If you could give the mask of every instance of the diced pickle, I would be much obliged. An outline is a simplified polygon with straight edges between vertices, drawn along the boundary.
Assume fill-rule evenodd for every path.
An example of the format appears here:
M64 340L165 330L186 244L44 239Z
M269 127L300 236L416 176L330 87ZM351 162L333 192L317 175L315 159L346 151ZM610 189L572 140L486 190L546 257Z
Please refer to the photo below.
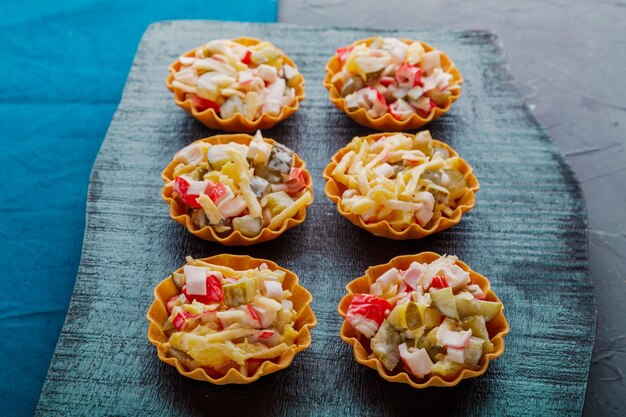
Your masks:
M436 184L440 185L441 181L441 173L437 171L430 170L426 170L421 174L420 178L426 179L431 181Z
M265 196L269 191L271 187L269 181L265 179L258 176L253 176L250 181L250 187L255 195L259 200Z
M426 191L430 192L432 194L436 201L445 204L447 204L449 200L449 194L446 193L440 190L433 187L430 184L426 186Z
M182 289L185 283L185 277L183 273L173 272L172 273L172 277L174 282L178 289L182 291Z
M390 371L394 369L398 363L400 359L398 347L402 342L402 337L386 319L382 324L374 337L370 341L372 351L376 358Z
M426 92L425 95L433 100L438 107L444 107L448 104L450 100L451 92L448 90L441 92L437 87Z
M169 333L176 331L176 330L172 323L170 319L168 318L165 322L163 328L164 332Z
M289 174L293 160L293 151L283 145L276 143L272 148L270 154L268 162L267 167L273 170L278 171L284 174Z
M476 368L483 354L483 350L484 340L480 338L476 337L471 337L468 344L465 348L464 357L464 364L471 368Z
M277 312L277 316L274 325L277 329L283 329L284 326L289 324L292 322L293 318L292 312L288 310L283 308Z
M191 363L191 361L194 359L181 350L172 347L168 349L167 353L172 357L177 359L184 365L188 368L192 368Z
M446 360L442 360L435 363L430 372L433 374L439 375L445 378L450 378L456 375L463 369L463 365L452 361Z
M444 172L448 175L449 179L449 184L444 185L450 192L449 199L455 200L463 196L467 188L467 184L463 175L460 171L446 169Z
M300 81L301 77L300 75L296 75L288 80L287 83L287 87L294 88L297 86Z
M416 341L415 347L419 349L424 348L427 352L430 358L434 361L437 355L444 351L443 347L437 345L436 338L437 328L434 328L427 333L427 334L422 336L418 341Z
M407 303L397 305L389 315L387 319L391 325L399 331L412 330L421 327L423 324L421 314L417 305L415 302L411 301Z
M423 313L424 319L424 324L427 329L430 329L439 326L442 320L442 316L440 312L436 308L430 307L425 309Z
M384 68L381 69L377 71L373 72L371 72L366 74L366 81L370 84L374 83L374 82L380 78L384 70Z
M493 319L500 310L502 306L502 303L482 300L469 299L458 294L455 297L457 311L461 319L471 316L482 315L487 323L488 322Z
M433 303L438 310L444 315L450 318L458 320L459 316L457 309L453 292L450 287L440 289L431 292L431 298Z
M267 200L267 206L270 210L271 216L276 216L286 208L292 204L293 204L293 200L289 196L288 194L283 191L271 193L266 196Z
M255 175L268 181L268 182L273 184L281 182L282 178L281 174L278 171L271 169L267 166L263 164L256 164L255 167Z
M297 331L290 325L288 324L282 327L282 335L280 339L280 343L285 343L289 345L293 345L294 341L298 334Z
M461 324L464 330L472 329L472 335L480 338L488 340L489 336L486 326L484 317L480 315L476 315L474 316L470 316L463 319Z
M450 156L448 150L442 147L434 147L433 150L433 155L437 153L444 159L448 159Z
M194 180L199 181L203 179L204 172L199 168L195 168L195 169L187 174L187 176Z
M423 131L416 134L413 143L413 148L421 151L427 156L433 155L432 154L433 147L432 142L432 138L429 131Z
M242 278L235 282L226 284L222 286L224 297L224 304L230 306L237 306L250 303L255 297L257 290L257 281L253 278Z
M259 217L254 217L250 215L245 215L245 216L233 218L232 221L232 225L235 230L239 230L242 235L250 237L257 236L261 232L262 224L262 219Z
M345 97L350 94L360 89L364 86L363 80L359 77L353 77L348 80L343 86L341 92L342 97Z

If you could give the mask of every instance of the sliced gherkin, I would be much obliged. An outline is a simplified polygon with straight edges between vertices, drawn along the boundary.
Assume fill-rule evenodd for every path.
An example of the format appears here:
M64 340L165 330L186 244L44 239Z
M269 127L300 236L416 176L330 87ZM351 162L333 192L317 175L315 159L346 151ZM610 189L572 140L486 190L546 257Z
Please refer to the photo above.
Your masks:
M172 347L171 346L168 350L168 355L177 359L185 366L189 368L191 368L191 363L193 360L193 358L183 351Z
M255 175L259 177L268 181L268 182L273 184L281 182L282 178L281 174L277 171L269 168L263 164L256 164L255 167Z
M443 171L445 172L449 178L449 182L444 186L451 192L449 197L453 200L457 199L463 196L467 188L467 186L464 175L460 171L447 169Z
M452 290L450 287L446 287L431 292L431 298L433 303L438 310L444 315L450 318L457 320L459 319L459 313L458 313L454 295Z
M170 319L168 318L165 322L163 328L164 332L168 333L176 331L176 330L172 323Z
M398 363L400 359L398 346L402 343L402 337L390 323L385 319L377 332L370 342L371 348L376 358L390 371L394 369Z
M475 316L470 316L463 319L461 325L464 330L472 329L472 335L489 341L489 335L486 326L485 318L480 315L473 315Z
M265 196L269 192L271 187L269 181L259 176L253 176L250 181L250 187L255 195L259 200Z
M456 295L455 298L457 310L461 319L471 316L482 315L487 323L495 317L502 307L502 302L495 302L473 299L463 298L462 293Z
M187 176L194 180L199 181L203 179L204 171L199 168L195 168L194 170L187 174Z
M445 107L448 103L450 99L451 92L447 90L442 92L438 88L434 88L426 92L425 95L433 100L438 107Z
M285 174L289 174L293 160L293 151L283 145L277 143L272 147L267 165L269 169Z
M471 337L468 344L465 348L464 355L464 364L471 368L476 368L482 356L483 352L484 340L480 338L476 337Z
M293 201L289 195L283 191L278 191L267 195L267 206L270 210L271 215L275 216L291 205Z
M449 193L446 193L434 187L430 184L426 186L426 191L430 192L432 194L436 201L444 204L448 204L449 200Z
M431 134L427 131L423 131L416 134L413 143L413 148L421 151L427 156L432 155L433 147Z
M422 316L423 324L427 330L435 327L439 326L442 321L442 314L433 306L429 306L423 303L416 303Z
M341 92L342 97L345 97L350 94L364 87L364 83L361 77L351 77L343 86Z
M437 153L444 159L448 159L450 156L448 150L442 147L438 147L437 146L433 147L433 155Z
M441 181L441 174L439 171L427 170L421 174L420 178L427 179L431 181L436 184L440 185Z
M224 304L230 306L237 306L250 303L254 298L257 292L257 281L253 278L242 278L235 282L223 285L222 287L224 295Z
M421 338L415 342L415 347L419 349L424 348L427 352L432 361L436 361L436 356L444 351L443 347L437 345L436 337L437 329L436 327L429 331L425 336L424 334Z
M450 378L458 374L464 367L463 365L449 360L442 360L435 363L430 372L433 374L439 375L445 378Z
M421 327L423 324L422 316L417 304L415 302L409 301L408 303L400 304L395 307L390 314L387 319L391 325L399 331L412 330Z
M256 217L249 215L238 217L232 219L232 225L234 229L239 231L242 235L250 237L257 236L261 232L262 226L262 221L260 217Z
M381 69L377 71L373 72L371 72L366 74L366 81L371 84L380 78L384 69L384 68Z
M293 315L291 311L284 308L277 312L277 315L273 326L281 332L285 325L290 325L293 320Z
M181 291L185 283L185 277L184 273L172 272L172 277L177 288Z

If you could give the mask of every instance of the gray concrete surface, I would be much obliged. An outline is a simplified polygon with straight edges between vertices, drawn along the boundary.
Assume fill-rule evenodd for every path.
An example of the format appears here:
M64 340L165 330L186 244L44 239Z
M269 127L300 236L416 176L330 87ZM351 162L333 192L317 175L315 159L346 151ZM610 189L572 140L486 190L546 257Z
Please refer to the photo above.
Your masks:
M379 28L491 29L500 37L519 91L537 118L548 130L563 152L582 185L588 208L590 266L598 307L598 327L586 398L584 416L626 416L626 387L624 379L626 368L626 211L626 97L626 79L623 75L626 59L626 1L536 0L509 2L492 0L462 1L442 0L436 1L368 0L356 1L334 0L282 0L279 5L279 21L298 24Z

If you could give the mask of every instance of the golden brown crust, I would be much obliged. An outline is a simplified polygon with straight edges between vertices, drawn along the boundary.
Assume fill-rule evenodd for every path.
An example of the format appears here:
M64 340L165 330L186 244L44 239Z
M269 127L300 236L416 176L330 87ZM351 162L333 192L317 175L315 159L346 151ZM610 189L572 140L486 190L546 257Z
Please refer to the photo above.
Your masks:
M476 370L464 369L451 380L447 380L437 375L428 376L422 379L417 378L403 371L399 372L388 371L379 360L373 356L370 346L370 340L357 333L353 327L345 320L349 304L356 293L369 293L370 285L384 272L393 267L406 270L412 262L429 263L439 258L438 254L431 252L423 252L415 255L408 255L395 257L387 263L370 267L364 275L350 282L346 287L348 292L341 300L336 311L345 319L340 330L340 338L353 347L355 359L360 363L378 371L379 375L388 381L408 384L415 388L426 388L431 386L450 387L458 384L461 380L480 376L486 372L490 361L502 355L505 347L503 337L510 332L510 328L502 309L487 325L487 329L494 347L494 351L483 356L479 363L480 368ZM479 285L485 295L487 301L501 301L491 289L488 279L474 271L461 261L456 261L457 265L470 274L470 283Z
M288 367L293 361L295 355L309 347L311 343L311 337L310 330L318 324L310 305L312 298L311 294L298 283L298 276L292 272L279 266L272 261L254 258L248 256L223 254L199 260L209 263L227 266L234 269L243 270L255 268L265 262L272 271L278 269L286 272L282 287L292 292L291 300L296 312L294 327L297 333L294 344L277 358L264 360L254 374L250 376L246 376L234 368L229 369L225 375L213 370L205 368L187 369L178 359L168 355L166 343L170 340L162 326L169 316L166 306L167 301L172 297L180 293L173 280L171 275L157 285L154 291L155 300L149 309L146 316L149 322L148 337L150 343L156 347L159 359L166 363L175 367L181 375L197 380L204 381L219 385L228 384L246 384L254 381L263 376ZM177 272L182 273L182 266Z
M198 229L188 213L188 206L173 197L173 190L172 183L174 179L173 173L175 168L180 162L175 160L171 161L160 175L165 182L161 195L170 207L170 217L186 227L189 232L205 240L217 242L227 246L247 246L275 239L287 230L303 222L306 217L306 210L313 202L312 178L306 167L305 163L294 151L294 166L303 169L303 174L307 185L306 189L311 195L311 200L293 217L288 219L275 231L264 226L259 235L252 237L243 236L237 229L225 236L220 236L210 225ZM231 142L248 145L253 137L246 134L226 134L203 138L193 143L205 142L213 145L231 143ZM264 138L265 142L272 145L276 143L273 139Z
M343 111L357 123L370 128L381 131L402 131L415 129L421 127L447 113L454 102L460 98L461 92L460 84L463 82L463 77L455 66L451 59L444 53L440 51L441 57L442 69L446 72L452 74L452 82L459 85L459 88L452 91L447 104L443 107L436 107L429 113L427 117L423 117L416 113L404 120L399 120L395 118L388 112L378 118L373 118L368 115L365 109L361 108L353 111L348 110L344 99L337 88L331 81L334 75L341 70L342 65L336 54L331 58L326 65L326 75L323 81L323 85L328 89L330 101L338 108ZM357 45L363 43L369 45L373 42L375 38L368 38L356 41L351 45ZM426 52L432 51L436 49L425 43L419 41ZM399 39L408 44L414 42L413 40L403 39Z
M335 181L331 174L349 148L347 146L342 148L333 156L330 164L326 166L323 176L326 181L325 193L337 206L338 211L355 225L364 229L377 236L385 237L396 240L419 239L449 228L459 223L464 213L470 211L475 205L475 194L480 188L479 182L473 173L470 165L460 157L460 171L464 175L468 190L459 200L458 204L451 216L447 217L439 217L430 228L426 229L415 222L403 230L397 230L386 220L370 223L365 222L360 216L342 209L341 204L342 196L347 187ZM437 140L433 140L433 145L444 148L449 152L450 156L458 156L457 152L446 144ZM376 140L382 137L392 135L396 133L385 132L362 137L366 140L372 139Z
M299 102L305 98L304 86L305 82L301 74L298 74L296 84L294 88L296 93L295 102L291 105L282 107L281 112L276 116L271 115L264 113L258 118L254 120L246 119L244 115L240 113L236 113L229 118L225 119L219 117L213 109L207 109L203 111L198 111L189 99L185 99L185 93L181 90L172 86L174 75L180 68L180 62L178 59L169 66L169 74L166 80L166 84L168 88L174 95L174 102L209 128L231 132L251 132L270 128L279 122L288 118L298 110L299 106ZM245 37L241 37L236 39L231 39L235 42L248 46L260 43L261 41L257 39ZM286 63L297 69L296 65L288 56L283 53L282 57ZM199 47L184 53L183 56L193 56Z

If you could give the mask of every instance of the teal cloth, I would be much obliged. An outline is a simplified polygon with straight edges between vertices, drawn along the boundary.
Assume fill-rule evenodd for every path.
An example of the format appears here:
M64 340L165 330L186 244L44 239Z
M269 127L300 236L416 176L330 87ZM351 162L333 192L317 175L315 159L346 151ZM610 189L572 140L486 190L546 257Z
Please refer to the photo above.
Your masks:
M32 1L4 1L0 7L0 55L0 153L4 177L0 184L0 235L3 241L0 247L0 278L2 282L0 357L0 416L27 416L33 413L66 312L78 267L84 227L86 193L91 167L117 105L141 35L150 23L160 20L185 19L204 19L271 22L277 19L277 0L201 1L154 1L36 0Z

